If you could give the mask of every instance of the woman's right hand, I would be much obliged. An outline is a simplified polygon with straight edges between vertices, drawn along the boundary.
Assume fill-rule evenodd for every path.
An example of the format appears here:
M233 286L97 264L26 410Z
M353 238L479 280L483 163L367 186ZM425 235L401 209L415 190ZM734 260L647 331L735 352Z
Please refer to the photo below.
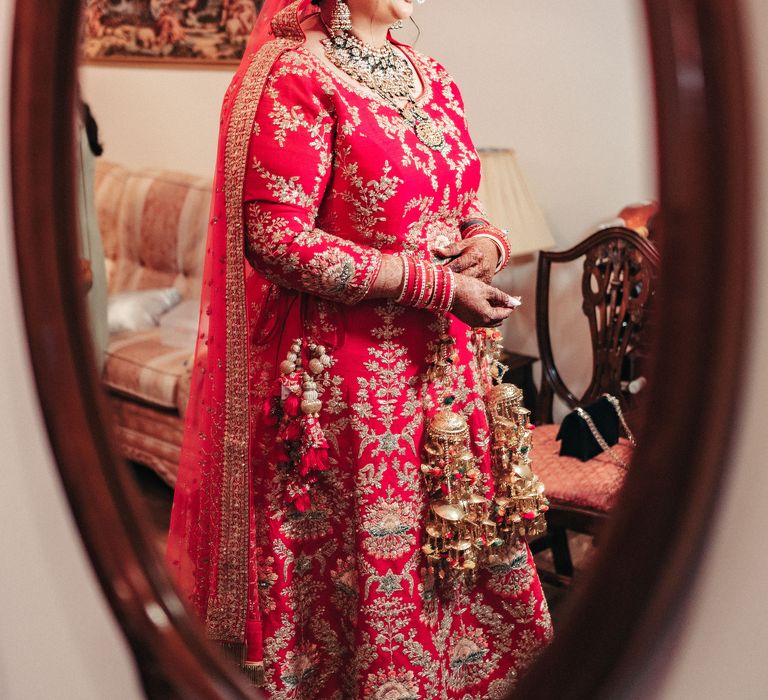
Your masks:
M477 278L458 273L455 277L455 294L452 312L459 319L472 327L491 327L500 325L512 312L518 305L512 297L501 290L485 283Z

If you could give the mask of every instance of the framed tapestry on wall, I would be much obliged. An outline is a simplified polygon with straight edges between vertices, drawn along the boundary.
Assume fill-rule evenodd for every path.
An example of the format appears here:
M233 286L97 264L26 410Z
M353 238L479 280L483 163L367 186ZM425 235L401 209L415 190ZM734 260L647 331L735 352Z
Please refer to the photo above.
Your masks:
M264 0L84 0L85 8L83 39L83 57L85 61L103 63L126 62L160 63L179 62L205 64L237 64L242 57L248 38Z

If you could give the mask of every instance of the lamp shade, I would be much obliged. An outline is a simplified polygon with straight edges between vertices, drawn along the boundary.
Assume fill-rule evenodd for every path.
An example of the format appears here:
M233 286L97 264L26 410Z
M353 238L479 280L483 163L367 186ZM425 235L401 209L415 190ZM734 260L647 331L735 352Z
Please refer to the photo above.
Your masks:
M480 149L479 154L482 167L482 177L478 195L486 209L492 225L508 230L512 256L519 256L554 247L555 243L543 214L532 194L518 165L514 150L508 149Z

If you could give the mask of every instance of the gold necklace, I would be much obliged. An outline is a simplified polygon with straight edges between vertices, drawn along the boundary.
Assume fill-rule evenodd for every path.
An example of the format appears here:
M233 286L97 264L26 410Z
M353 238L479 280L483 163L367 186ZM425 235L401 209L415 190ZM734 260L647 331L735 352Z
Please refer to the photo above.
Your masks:
M412 95L415 85L413 73L407 60L396 53L390 41L380 48L374 48L367 45L349 31L334 34L325 27L330 36L322 41L326 56L336 67L374 92L400 113L401 117L413 128L420 141L430 148L442 151L446 146L445 138L441 129L425 110L418 106ZM405 104L399 104L400 100L405 100Z

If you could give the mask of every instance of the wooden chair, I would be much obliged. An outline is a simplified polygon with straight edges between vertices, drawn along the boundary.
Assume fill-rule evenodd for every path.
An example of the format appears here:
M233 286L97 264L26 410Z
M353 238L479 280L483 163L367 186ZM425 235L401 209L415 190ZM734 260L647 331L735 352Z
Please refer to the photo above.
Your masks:
M533 468L546 487L551 506L548 515L548 534L531 543L533 552L552 549L557 583L566 584L573 575L573 565L568 544L567 531L596 535L623 483L626 471L605 453L587 462L558 455L560 443L555 440L560 425L552 425L554 396L558 397L571 409L591 403L607 392L618 397L631 428L637 399L629 389L636 388L643 369L644 340L648 335L649 313L654 281L659 264L659 255L655 245L632 229L613 227L595 233L571 249L561 252L542 252L539 257L536 305L537 333L542 372L537 408L539 425L533 435ZM572 262L584 257L581 284L581 307L588 323L592 353L592 377L585 392L577 397L564 382L555 364L550 333L550 283L552 266ZM631 459L631 444L623 438L613 451L628 464Z

